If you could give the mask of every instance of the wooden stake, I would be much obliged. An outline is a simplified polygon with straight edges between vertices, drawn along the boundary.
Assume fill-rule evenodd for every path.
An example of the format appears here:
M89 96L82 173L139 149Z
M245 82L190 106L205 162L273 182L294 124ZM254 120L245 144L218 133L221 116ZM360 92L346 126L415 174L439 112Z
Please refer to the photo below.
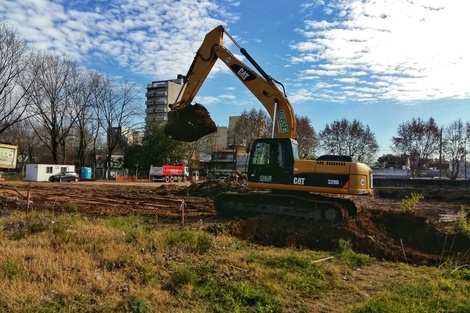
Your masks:
M185 202L183 198L181 201L180 209L182 213L182 225L183 229L185 225L185 211L184 213L185 206Z
M26 211L26 215L28 215L30 207L30 191L28 188L27 193L27 198L26 202L27 200Z
M317 263L329 260L334 258L335 257L332 256L328 257L316 260L311 262L313 265L313 263Z

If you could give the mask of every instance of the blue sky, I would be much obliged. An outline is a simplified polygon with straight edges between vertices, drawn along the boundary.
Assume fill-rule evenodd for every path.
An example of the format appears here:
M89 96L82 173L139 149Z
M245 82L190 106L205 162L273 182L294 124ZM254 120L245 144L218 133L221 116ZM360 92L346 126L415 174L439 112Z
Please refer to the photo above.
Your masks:
M141 87L144 96L146 84L156 80L171 79L186 73L206 33L221 24L245 48L270 76L283 83L296 114L309 117L317 133L328 123L344 118L350 120L357 119L373 131L381 148L379 155L390 152L391 139L396 133L399 124L419 117L423 119L434 117L438 124L445 126L458 119L470 123L470 49L468 39L470 0L360 0L311 1L195 0L112 0L16 0L1 0L0 5L0 20L7 21L29 42L39 50L51 50L74 59L84 67L135 80ZM206 106L218 125L227 127L229 116L239 115L243 110L264 108L222 63L218 62L194 100ZM243 60L237 49L227 38L227 47Z

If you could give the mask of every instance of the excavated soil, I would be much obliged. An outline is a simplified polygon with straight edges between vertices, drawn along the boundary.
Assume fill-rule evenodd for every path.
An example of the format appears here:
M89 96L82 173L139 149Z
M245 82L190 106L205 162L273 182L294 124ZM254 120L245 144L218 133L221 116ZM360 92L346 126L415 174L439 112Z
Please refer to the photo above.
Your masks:
M401 213L399 209L401 202L411 191L403 189L378 189L374 197L353 198L360 210L357 217L348 219L336 224L325 224L304 220L267 216L260 216L243 219L229 219L218 217L213 206L213 200L217 194L228 191L249 192L250 190L243 181L231 180L222 181L218 180L196 183L165 184L146 182L130 182L126 183L106 182L48 183L4 182L0 184L0 214L7 215L14 210L44 210L57 212L78 213L91 216L140 215L153 216L156 227L178 227L195 228L204 225L207 230L216 234L222 232L263 245L333 251L337 250L340 240L346 240L350 242L355 252L367 254L381 260L396 262L405 262L409 264L437 266L445 262L470 263L470 238L466 236L448 234L442 230L453 221L457 213L463 208L469 213L470 196L466 190L459 190L438 192L434 190L420 190L425 198L419 202L420 210L409 213ZM28 193L30 201L27 206Z
M178 141L192 142L201 138L206 135L210 134L217 131L217 127L214 121L212 120L208 111L203 105L197 103L193 105L187 105L182 108L177 108L169 112L168 113L168 120L165 126L164 131L165 135L168 137Z

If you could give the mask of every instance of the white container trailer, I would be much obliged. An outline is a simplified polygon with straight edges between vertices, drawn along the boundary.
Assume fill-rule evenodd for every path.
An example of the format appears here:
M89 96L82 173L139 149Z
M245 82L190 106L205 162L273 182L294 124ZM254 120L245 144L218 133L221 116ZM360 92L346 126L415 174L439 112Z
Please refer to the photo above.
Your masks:
M48 181L50 176L57 173L62 172L75 172L75 165L64 165L42 164L26 164L26 174L25 180L30 181Z

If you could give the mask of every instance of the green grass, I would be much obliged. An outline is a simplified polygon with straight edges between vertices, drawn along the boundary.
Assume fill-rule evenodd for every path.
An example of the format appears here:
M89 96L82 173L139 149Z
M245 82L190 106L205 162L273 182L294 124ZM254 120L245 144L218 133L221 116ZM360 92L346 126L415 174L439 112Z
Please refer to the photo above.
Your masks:
M25 218L24 213L17 212L0 218L0 242L2 249L0 256L0 311L5 312L310 312L328 308L336 312L470 312L470 269L459 264L441 268L419 267L384 262L354 252L350 242L341 240L338 251L332 252L275 248L255 245L221 233L215 236L201 230L181 230L157 228L151 225L154 221L146 217L134 216L103 218L82 217L73 212L56 215L45 213L34 213Z
M389 312L404 313L408 312L412 313L445 312L470 312L470 286L469 282L456 276L451 276L433 269L426 275L413 281L404 281L400 283L393 283L385 290L377 296L352 311L353 313L368 312Z

